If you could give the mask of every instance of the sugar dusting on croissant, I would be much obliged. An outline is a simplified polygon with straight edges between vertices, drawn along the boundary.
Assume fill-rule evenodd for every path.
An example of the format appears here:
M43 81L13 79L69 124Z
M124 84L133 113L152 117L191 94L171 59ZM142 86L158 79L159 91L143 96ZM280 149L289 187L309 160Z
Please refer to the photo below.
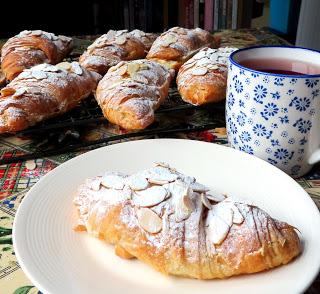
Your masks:
M211 191L206 187L196 182L195 178L181 174L174 169L165 164L158 164L150 169L131 175L113 172L108 172L101 176L88 179L79 188L74 202L78 212L79 220L77 230L85 230L89 233L107 242L115 245L115 253L124 258L138 258L162 273L198 279L205 279L224 278L235 275L263 271L289 262L301 252L300 240L294 228L286 223L275 220L262 210L256 207Z

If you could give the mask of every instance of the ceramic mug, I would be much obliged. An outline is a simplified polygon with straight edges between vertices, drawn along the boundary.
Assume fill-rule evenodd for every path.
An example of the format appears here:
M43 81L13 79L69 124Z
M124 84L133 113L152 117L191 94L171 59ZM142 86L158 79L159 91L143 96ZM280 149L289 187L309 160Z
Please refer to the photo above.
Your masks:
M320 160L320 74L314 75L295 75L277 74L259 71L245 67L240 64L243 60L272 58L276 59L292 59L313 64L320 67L320 52L305 48L281 46L257 46L238 50L230 55L226 104L226 119L228 138L230 145L237 149L264 159L294 177L302 176L310 170L313 164Z

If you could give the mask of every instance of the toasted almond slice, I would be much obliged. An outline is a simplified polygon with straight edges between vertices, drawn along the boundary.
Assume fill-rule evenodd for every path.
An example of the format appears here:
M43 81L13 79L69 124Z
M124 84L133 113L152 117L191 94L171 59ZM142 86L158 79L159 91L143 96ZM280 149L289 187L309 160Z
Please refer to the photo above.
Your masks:
M103 37L105 39L111 39L115 38L116 34L116 31L112 30L109 30L106 34L101 36L100 38Z
M139 71L140 65L137 63L131 62L133 63L128 63L127 66L127 71L131 77L132 76L138 71Z
M31 32L31 35L37 36L41 36L43 32L41 31L43 30L35 30Z
M127 65L124 65L119 68L118 69L118 74L122 76L123 75L127 72L127 67L128 69Z
M192 183L190 184L190 188L195 192L199 192L201 193L209 191L209 188L197 182Z
M171 44L172 43L178 42L177 41L177 39L175 35L171 34L167 34L166 38L165 39L166 42Z
M19 89L14 93L13 97L16 98L20 97L21 96L27 92L27 89L25 88L21 88Z
M7 96L15 94L16 90L15 89L8 87L6 87L2 89L1 88L0 92L2 96Z
M222 194L215 191L210 190L206 195L208 199L213 201L216 202L220 202L224 200L225 200L225 196Z
M161 166L157 166L147 171L147 175L146 176L149 182L151 183L155 183L164 184L175 181L178 177L178 175L174 173L173 173L167 168Z
M119 31L115 31L115 36L118 37L123 34L128 32L128 30L117 30Z
M152 234L159 233L162 229L162 221L160 217L154 212L150 209L146 208L141 208L137 210L137 215L138 221L141 227L146 231Z
M207 72L207 68L203 67L199 67L201 68L196 68L192 70L191 74L194 75L198 76L205 75Z
M124 259L129 259L136 258L132 255L121 246L118 244L116 244L115 247L115 254L120 257Z
M78 75L82 75L83 71L81 67L78 62L72 62L71 65L72 71Z
M102 179L97 179L93 181L92 180L90 187L91 189L95 191L99 191L100 190L101 180Z
M116 38L115 43L119 45L121 45L125 44L126 40L127 42L127 37L124 35L120 35L120 36Z
M201 200L204 206L205 206L209 209L213 208L212 207L212 206L208 199L204 193L202 193L201 196Z
M121 177L117 175L109 174L110 175L106 175L102 178L101 183L104 187L119 190L123 189L124 185L124 179Z
M212 206L212 213L218 216L230 227L232 226L233 222L233 211L228 203L221 202L217 204Z
M218 60L218 55L215 53L210 55L210 60L213 62L217 62Z
M206 67L208 67L208 69L213 70L215 70L219 68L218 65L214 64L210 64Z
M137 196L135 197L134 198L134 202L137 206L144 207L151 207L156 205L163 201L166 197L168 193L168 192L164 187L160 186L153 186L145 190L140 191L136 191Z
M201 66L210 64L210 60L208 58L204 57L204 58L199 59L196 64L196 65L200 67Z
M47 78L47 74L43 71L39 70L32 70L31 73L32 77L36 78L37 80L41 80Z
M140 83L144 84L148 84L149 83L148 79L143 76L139 74L135 74L134 76L133 74L133 80Z
M202 50L200 51L196 54L194 55L193 59L199 60L200 59L206 56L207 54L205 53L207 52Z
M47 65L44 69L44 71L51 72L58 72L59 70L59 68L53 65L51 65L47 64Z
M34 161L36 160L27 160L25 164L25 167L29 170L34 170L37 166L36 162Z
M244 219L244 218L242 214L237 206L231 203L230 202L230 206L233 211L233 223L235 224L239 224L243 223Z
M131 189L135 191L143 190L149 187L149 182L144 177L136 175L132 175L134 176L129 177L127 181L127 183Z
M230 227L218 216L214 214L212 210L210 210L208 214L207 220L208 226L206 229L207 239L208 237L209 241L217 245L221 244L227 236L230 229Z
M23 72L18 75L18 77L23 79L27 78L31 78L32 77L31 72L30 70L24 70Z
M62 63L58 63L56 66L61 69L64 70L69 71L71 68L71 63L67 62L60 62Z

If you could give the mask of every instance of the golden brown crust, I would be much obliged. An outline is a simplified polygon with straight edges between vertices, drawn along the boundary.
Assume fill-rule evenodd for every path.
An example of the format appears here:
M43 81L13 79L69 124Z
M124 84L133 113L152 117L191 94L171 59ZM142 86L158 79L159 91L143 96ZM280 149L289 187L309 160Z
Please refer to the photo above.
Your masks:
M144 129L154 121L154 110L158 108L167 96L172 76L170 72L160 65L154 62L145 60L137 60L128 62L121 62L116 66L111 68L98 85L96 93L96 99L102 110L104 115L110 122L118 125L126 129Z
M204 48L198 53L181 66L177 76L177 86L180 94L183 100L194 105L201 105L213 102L218 102L225 99L227 82L227 66L228 56L237 48L222 48L216 49Z
M25 70L4 88L1 90L0 99L0 133L11 132L16 132L27 128L45 119L56 116L68 111L77 105L81 99L86 98L95 89L100 76L94 73L91 73L80 67L77 62L69 63L64 62L56 66L45 64L38 65L30 69Z
M95 40L93 44L89 46L87 50L80 56L79 63L87 69L91 71L94 71L102 75L106 73L110 67L114 66L121 61L126 61L144 58L155 38L155 34L146 33L136 30L129 32L127 30L117 31L110 30L107 34L103 35Z
M160 63L170 69L178 70L184 62L185 62L203 47L215 47L213 36L208 32L199 28L195 29L187 29L178 27L174 27L167 31L162 34L156 39L151 48L146 58Z
M39 31L24 31L8 40L1 49L1 67L8 80L12 80L25 69L30 68L38 64L45 63L55 64L63 60L63 59L72 49L72 39L64 36L56 36L53 34L38 30Z
M116 245L117 251L126 258L133 256L146 263L162 273L198 279L226 278L231 276L258 272L270 269L289 262L301 252L300 240L294 228L286 223L278 221L270 217L267 213L255 206L250 205L228 198L218 203L212 203L210 209L203 205L198 193L188 190L187 195L192 199L193 209L182 219L177 219L177 213L181 206L176 206L179 198L179 185L184 185L179 178L174 182L162 185L171 193L161 203L152 205L141 202L137 205L137 199L141 201L140 195L135 191L128 193L130 184L124 184L123 191L113 188L105 188L103 184L93 190L93 182L109 182L106 178L111 176L109 175L90 179L80 186L75 199L75 204L79 213L79 219L82 225L86 226L88 232L102 239L108 243ZM154 218L161 217L160 229L154 233L150 233L155 227L154 219L149 219L149 223L143 223L140 217L142 209L147 210L149 214L157 213ZM229 223L227 231L222 232L215 221L214 230L215 236L210 233L213 218L220 220L224 226ZM139 176L147 177L149 182L151 173L144 171ZM125 183L130 183L130 178L120 175ZM230 215L228 209L232 209L231 223L227 220ZM150 193L144 197L152 198L156 195ZM160 176L159 168L154 175ZM149 187L160 187L149 183ZM185 183L190 183L190 178Z

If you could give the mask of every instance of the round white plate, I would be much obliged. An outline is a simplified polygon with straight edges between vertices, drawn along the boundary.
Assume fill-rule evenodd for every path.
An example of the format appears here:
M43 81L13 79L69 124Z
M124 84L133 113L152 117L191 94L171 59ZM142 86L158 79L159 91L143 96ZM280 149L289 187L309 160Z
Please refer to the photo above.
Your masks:
M318 272L320 263L320 217L318 209L308 195L293 179L269 164L259 159L232 149L214 144L187 140L161 139L159 140L143 140L118 144L102 148L86 153L63 164L46 175L31 189L22 202L15 217L13 236L15 252L22 269L36 286L45 293L95 293L165 294L190 293L300 293L308 287ZM154 162L164 161L186 174L195 176L198 181L221 192L245 198L264 209L273 217L291 224L300 230L304 247L302 255L289 264L263 273L235 277L223 280L202 281L164 276L138 260L123 260L113 254L113 247L85 233L74 232L75 217L73 213L73 197L78 185L86 178L110 170L132 173L150 167Z

